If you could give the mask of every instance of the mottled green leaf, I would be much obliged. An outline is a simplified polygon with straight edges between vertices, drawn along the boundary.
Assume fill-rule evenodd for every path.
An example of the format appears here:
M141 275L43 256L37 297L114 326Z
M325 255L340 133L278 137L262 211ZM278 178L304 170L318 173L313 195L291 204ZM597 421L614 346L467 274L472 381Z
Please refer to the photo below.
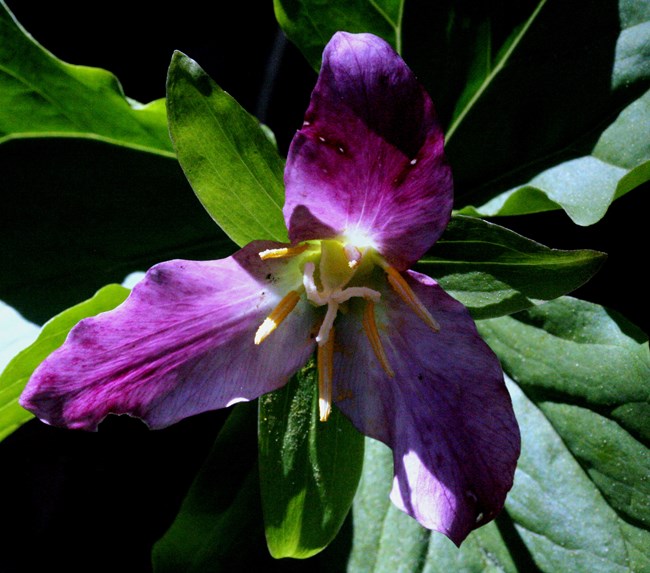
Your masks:
M513 488L506 501L506 508L496 521L471 533L459 550L441 534L428 532L390 504L388 497L392 475L392 457L389 448L367 439L364 470L353 508L354 535L347 573L387 573L395 571L433 573L464 572L555 573L559 571L578 573L650 572L650 535L647 530L650 513L650 457L646 448L650 417L646 416L630 425L623 411L628 406L647 405L650 392L650 361L647 338L629 322L599 306L564 297L516 315L478 322L480 331L501 358L505 369L519 384L506 379L522 434L522 450ZM645 430L645 438L637 431L641 425Z
M67 335L74 325L83 318L95 315L114 308L124 301L130 290L118 285L108 285L97 292L92 298L64 311L47 322L34 342L15 356L0 375L0 439L4 438L18 427L33 417L32 414L23 409L18 403L18 399L27 381L35 369L49 354L62 345Z
M318 373L314 364L310 363L294 377L287 387L261 397L259 418L260 480L267 541L271 554L277 558L283 557L306 558L324 549L337 534L350 508L360 476L363 457L363 438L335 407L327 422L319 422L317 402Z
M648 571L650 566L650 480L650 457L648 450L650 387L650 358L647 337L624 318L597 305L566 297L512 316L479 322L480 332L497 353L506 371L519 385L523 392L512 390L521 406L517 416L524 430L524 442L528 444L519 466L519 479L507 506L517 524L522 538L544 570L553 571L565 568L568 562L574 563L577 571Z
M410 517L391 504L389 497L393 477L392 468L392 453L386 446L372 439L366 439L366 449L363 474L353 506L353 541L347 569L348 573L448 573L452 572L475 573L531 573L531 570L518 569L499 528L491 523L471 533L459 550L445 535L426 530Z
M465 207L460 213L481 216L520 215L563 208L575 223L582 225L592 225L603 217L612 202L650 179L650 91L643 96L628 106L602 134L590 155L566 161L536 175L528 184L514 188L496 197L480 207Z
M586 0L571 3L539 2L509 2L477 7L449 0L444 3L451 14L446 32L436 24L435 53L431 52L429 68L422 57L415 62L424 72L435 102L441 101L443 119L450 121L446 150L455 173L458 207L468 207L466 214L499 215L523 214L562 208L579 225L589 225L601 219L612 201L650 178L648 142L650 138L647 96L643 96L650 84L650 32L648 4L642 0L603 0L595 11ZM464 74L467 78L462 87L450 92L446 82ZM476 45L476 54L467 57L462 45ZM523 10L528 10L527 18L520 17ZM507 15L519 15L514 21Z
M405 0L332 0L325 2L321 0L274 0L274 4L276 17L285 34L298 47L309 62L317 71L320 67L321 58L324 47L334 33L338 31L345 31L353 33L369 32L381 37L393 45L397 52L401 51L401 37L402 19Z
M110 73L102 69L71 65L61 61L38 44L16 21L4 2L0 0L0 143L11 139L42 137L78 137L94 139L138 149L172 158L174 154L168 134L164 100L159 100L143 105L126 97L117 79Z
M284 163L257 120L249 114L230 96L216 85L197 63L180 52L175 52L170 66L167 83L167 95L170 132L181 165L198 198L211 216L234 242L241 246L256 239L288 240L282 210L284 199L283 172Z
M455 216L442 237L436 244L427 257L418 264L418 268L433 277L451 294L469 308L475 319L494 317L512 313L568 293L580 286L598 271L605 259L604 253L587 250L566 251L549 248L492 223L464 216Z

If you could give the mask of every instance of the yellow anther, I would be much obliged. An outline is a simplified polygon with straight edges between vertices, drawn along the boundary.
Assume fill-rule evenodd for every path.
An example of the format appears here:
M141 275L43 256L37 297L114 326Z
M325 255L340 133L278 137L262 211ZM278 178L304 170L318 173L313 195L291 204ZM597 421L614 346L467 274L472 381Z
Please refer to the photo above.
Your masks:
M365 332L368 338L374 353L376 357L386 374L390 377L394 377L394 372L390 365L380 338L375 319L374 309L375 305L372 300L367 300L365 305L362 323Z
M328 340L323 345L318 345L317 354L318 379L319 401L319 413L320 421L325 422L329 417L331 412L332 396L333 370L334 342L334 329L330 329Z
M286 295L263 322L256 332L254 341L257 346L266 339L282 322L291 312L295 307L300 299L300 295L297 291L293 290Z
M407 303L418 316L422 320L436 333L441 329L438 323L431 315L427 309L418 298L401 274L394 268L386 263L383 267L387 274L389 282L395 291L405 303Z
M259 253L259 257L263 260L271 259L276 258L283 258L292 257L301 254L309 248L309 243L304 244L292 247L288 247L273 249L268 249L263 251Z

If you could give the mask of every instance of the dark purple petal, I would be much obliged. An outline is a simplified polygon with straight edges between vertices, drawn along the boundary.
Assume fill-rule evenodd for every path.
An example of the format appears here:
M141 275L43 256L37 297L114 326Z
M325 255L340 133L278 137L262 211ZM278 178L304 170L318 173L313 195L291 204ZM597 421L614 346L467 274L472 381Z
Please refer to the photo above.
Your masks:
M301 276L294 261L283 259L261 260L257 253L278 244L258 241L249 245L227 259L205 262L175 260L160 264L152 268L123 305L113 311L83 320L72 330L64 345L43 362L33 375L21 398L22 405L51 425L94 430L108 413L127 414L144 419L151 428L164 427L191 415L251 399L282 386L293 373L306 362L315 347L310 335L313 319L309 305L302 301L280 326L259 347L254 344L255 331L287 291L300 285Z
M370 34L353 34L338 32L325 48L322 67L302 128L292 140L285 172L286 194L284 214L292 241L348 235L353 242L366 239L394 266L403 271L419 259L441 235L449 220L453 199L452 174L443 154L443 135L430 98L405 63L384 40Z
M382 289L382 302L376 306L377 323L389 363L395 372L394 378L388 377L374 355L355 312L342 315L337 330L337 345L342 351L335 356L334 396L342 410L363 433L384 442L394 450L395 477L391 498L396 505L428 528L442 532L459 545L474 528L492 519L501 509L512 482L520 445L518 428L498 360L478 335L473 322L465 308L442 290L434 280L410 271L407 281L441 326L440 332L434 333L390 289Z

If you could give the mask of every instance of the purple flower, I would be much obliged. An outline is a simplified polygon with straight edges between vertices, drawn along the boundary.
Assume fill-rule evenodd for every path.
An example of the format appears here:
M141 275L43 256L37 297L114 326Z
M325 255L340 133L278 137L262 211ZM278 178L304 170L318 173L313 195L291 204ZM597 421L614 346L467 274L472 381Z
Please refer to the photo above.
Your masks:
M452 176L443 154L443 136L430 99L403 61L384 41L372 35L337 33L325 48L322 68L302 127L291 144L285 173L286 191L285 216L291 244L255 241L225 260L201 262L176 260L153 266L125 303L113 311L79 322L65 343L36 370L21 398L21 404L49 424L92 431L110 413L141 417L151 428L162 428L197 413L252 399L281 387L317 351L320 415L325 421L334 402L363 434L385 442L394 452L393 502L427 528L441 531L459 544L471 530L492 519L502 507L512 481L519 450L519 433L499 362L479 336L468 311L428 277L408 269L436 242L450 218L453 196Z

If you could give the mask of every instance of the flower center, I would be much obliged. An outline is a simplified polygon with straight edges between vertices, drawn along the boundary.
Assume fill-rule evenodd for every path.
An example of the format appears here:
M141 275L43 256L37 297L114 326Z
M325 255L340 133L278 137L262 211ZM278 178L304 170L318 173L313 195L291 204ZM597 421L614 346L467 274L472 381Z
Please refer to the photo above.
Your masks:
M368 277L376 264L383 269L392 288L432 330L439 331L438 324L412 290L403 276L370 248L361 248L351 245L346 245L336 240L323 240L317 243L308 242L300 245L264 251L259 254L262 259L291 257L302 258L302 288L290 291L273 310L258 329L255 336L255 344L259 344L270 335L293 310L304 293L307 301L317 307L327 307L315 340L318 346L317 357L319 376L319 408L321 421L327 420L331 411L335 323L339 310L344 311L349 299L358 298L365 300L362 325L374 354L387 376L394 377L394 372L389 363L375 319L375 305L380 302L381 295L379 291L360 284Z
M364 286L347 286L359 268L363 255L357 248L346 248L336 241L321 241L321 256L319 264L319 286L315 277L316 265L311 261L305 262L303 274L303 285L305 289L307 300L317 306L327 306L326 313L315 341L322 347L328 342L333 325L340 306L352 298L357 297L376 303L381 297L380 292Z

